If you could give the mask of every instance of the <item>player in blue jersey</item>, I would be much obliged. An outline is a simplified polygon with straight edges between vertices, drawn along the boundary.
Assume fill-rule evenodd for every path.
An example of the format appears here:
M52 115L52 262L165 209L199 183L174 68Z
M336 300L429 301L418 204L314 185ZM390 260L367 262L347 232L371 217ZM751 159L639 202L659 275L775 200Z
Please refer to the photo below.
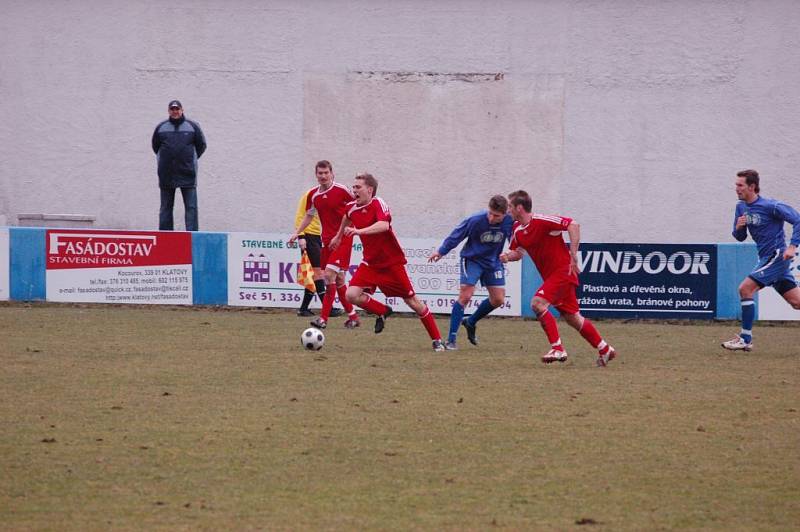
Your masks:
M800 244L800 214L793 208L778 201L760 196L759 175L756 170L745 170L737 173L736 184L736 191L739 201L736 206L733 231L733 236L739 241L745 241L748 230L757 246L759 261L755 268L742 282L739 287L742 310L742 324L740 334L731 340L721 343L725 349L748 351L752 350L752 329L755 313L753 297L757 291L767 286L771 286L794 308L800 310L800 290L789 269ZM784 223L790 223L793 227L792 236L788 247L785 240Z
M513 222L512 218L506 213L508 202L504 196L496 195L490 199L487 210L483 210L468 217L459 224L429 258L429 262L437 262L466 238L466 242L460 253L460 292L457 300L453 305L449 335L445 346L446 350L455 350L458 330L461 324L466 329L469 341L474 345L478 344L476 333L476 323L503 303L505 299L505 269L499 258L506 240L510 239ZM470 317L464 318L464 311L474 293L478 280L488 291L488 298L482 301L476 310Z

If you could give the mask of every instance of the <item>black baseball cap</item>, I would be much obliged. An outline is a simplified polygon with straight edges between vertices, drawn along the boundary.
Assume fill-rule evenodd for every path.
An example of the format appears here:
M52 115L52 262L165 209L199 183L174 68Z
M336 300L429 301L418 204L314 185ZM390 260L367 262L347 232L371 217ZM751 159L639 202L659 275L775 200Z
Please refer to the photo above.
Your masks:
M182 110L182 105L180 101L178 100L171 100L168 105L168 109L175 108L173 107L181 108Z

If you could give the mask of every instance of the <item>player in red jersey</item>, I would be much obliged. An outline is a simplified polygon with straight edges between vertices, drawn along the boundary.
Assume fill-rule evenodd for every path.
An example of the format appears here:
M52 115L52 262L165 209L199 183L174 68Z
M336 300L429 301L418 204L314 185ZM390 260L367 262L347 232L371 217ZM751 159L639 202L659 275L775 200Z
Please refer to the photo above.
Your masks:
M407 260L391 226L392 218L386 203L375 195L379 182L370 174L366 173L356 176L352 190L356 200L348 205L348 211L342 222L338 233L331 242L331 246L345 245L345 240L356 235L360 237L363 247L363 259L352 279L346 293L348 301L378 316L375 323L375 334L383 331L386 318L394 312L390 307L372 298L370 294L378 288L388 297L401 297L409 307L416 312L433 342L433 351L444 351L444 345L436 322L428 307L417 298L405 268Z
M337 292L348 317L344 327L352 329L360 325L359 318L354 308L346 299L346 291L345 276L350 264L350 257L352 249L352 237L345 238L335 251L330 245L332 238L336 235L348 205L353 199L353 194L344 186L336 183L331 163L325 159L316 163L315 172L319 186L310 189L306 196L306 214L296 230L288 239L289 243L293 243L313 219L315 213L318 214L322 228L322 248L320 262L323 269L326 288L320 315L311 325L325 330Z
M531 302L531 306L550 342L551 348L542 358L543 363L565 362L568 356L563 347L555 318L547 309L551 305L558 309L567 323L578 331L598 351L597 366L606 366L617 354L613 347L604 341L591 321L581 315L576 296L579 269L577 255L580 239L580 227L571 218L533 214L531 197L527 192L520 190L509 194L508 212L515 222L509 251L500 255L500 260L504 262L521 260L524 251L531 257L544 282L537 290ZM570 245L568 250L562 235L565 230L570 236Z

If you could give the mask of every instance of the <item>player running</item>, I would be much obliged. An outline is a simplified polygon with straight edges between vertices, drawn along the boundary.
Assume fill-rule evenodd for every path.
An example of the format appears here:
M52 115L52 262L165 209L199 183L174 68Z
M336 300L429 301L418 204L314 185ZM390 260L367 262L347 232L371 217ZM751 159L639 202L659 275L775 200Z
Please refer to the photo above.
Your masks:
M337 292L348 317L344 325L348 329L357 328L360 324L358 315L353 307L346 299L345 275L349 267L352 248L352 238L348 237L343 240L337 250L330 246L330 242L337 232L347 208L347 204L353 200L353 196L347 187L336 183L331 163L325 159L316 163L315 172L319 185L309 190L306 196L306 213L302 221L295 231L288 239L289 243L293 243L312 221L316 212L322 225L322 249L320 263L323 269L326 288L319 317L310 323L321 330L326 328Z
M571 218L533 214L531 197L526 191L518 190L508 195L509 213L515 221L509 251L500 255L501 262L516 261L522 258L524 250L529 255L543 279L543 283L532 298L531 305L551 345L551 349L541 358L543 363L565 362L568 356L563 347L556 320L548 310L550 304L558 309L567 323L578 331L598 352L597 365L604 367L617 356L616 351L601 336L591 321L581 315L576 296L579 270L577 256L580 240L580 227ZM569 251L561 234L566 230L570 238Z
M379 184L371 174L365 173L356 176L352 189L355 199L349 206L338 232L331 242L331 247L335 249L356 235L360 237L363 247L363 259L352 279L346 293L348 301L378 316L374 328L376 334L383 331L386 319L394 312L390 307L372 298L370 294L378 288L388 297L401 297L410 308L415 311L432 340L433 350L439 352L445 350L435 318L427 306L418 299L405 269L406 257L391 226L392 218L388 207L382 199L375 196Z
M732 233L735 239L740 242L746 240L748 231L757 246L759 260L753 271L740 283L739 290L742 317L741 330L736 337L721 344L727 350L752 351L752 328L755 316L754 294L766 286L771 286L795 309L800 309L800 290L790 270L790 266L800 243L800 215L794 208L773 199L764 198L759 195L760 190L759 175L756 170L744 170L737 173L735 188L739 201L736 206ZM793 227L790 245L786 245L784 223L790 223Z
M456 343L459 326L463 325L467 332L468 340L474 345L478 345L476 330L477 322L505 302L505 269L499 258L505 243L510 237L513 220L506 212L508 205L506 198L498 194L490 199L487 210L480 211L463 220L444 241L437 251L430 256L429 262L437 262L466 238L466 242L460 252L460 289L458 297L452 308L449 334L445 347L448 351L457 349ZM488 291L488 297L484 299L473 314L464 319L464 311L474 293L478 280Z

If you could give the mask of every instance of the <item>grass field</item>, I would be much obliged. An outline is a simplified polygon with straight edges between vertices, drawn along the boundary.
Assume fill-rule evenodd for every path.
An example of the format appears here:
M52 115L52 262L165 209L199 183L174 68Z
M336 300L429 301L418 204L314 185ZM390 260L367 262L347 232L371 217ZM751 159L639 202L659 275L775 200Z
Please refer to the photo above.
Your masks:
M434 354L418 319L391 318L384 333L376 337L369 317L361 329L347 332L340 317L332 322L323 351L311 353L299 348L299 335L308 323L291 312L197 308L32 305L0 304L0 530L359 529L741 529L787 530L800 528L800 326L756 327L756 351L746 354L725 353L718 345L738 330L736 324L673 324L598 322L599 329L622 354L606 369L594 367L594 353L574 331L562 330L571 361L550 367L537 362L547 343L536 321L488 318L479 324L480 348L471 347L461 333L460 351Z

